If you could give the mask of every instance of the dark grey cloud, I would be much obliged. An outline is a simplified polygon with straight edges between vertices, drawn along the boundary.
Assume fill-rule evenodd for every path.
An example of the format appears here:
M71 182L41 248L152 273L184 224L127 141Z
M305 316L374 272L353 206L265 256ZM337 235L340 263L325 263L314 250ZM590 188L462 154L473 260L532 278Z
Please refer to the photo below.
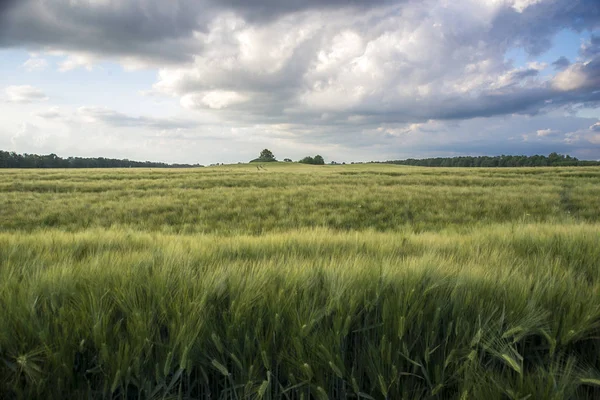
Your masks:
M554 152L573 155L585 159L593 159L600 158L600 141L596 141L585 135L590 135L587 126L597 119L574 117L562 117L541 115L534 117L520 116L479 118L463 121L453 126L449 126L444 123L436 123L436 131L422 134L422 127L400 138L395 146L400 153L402 145L409 147L411 153L421 157L425 156L478 155L522 154L526 155L547 154ZM548 125L553 127L553 135L538 135L540 131L547 130Z
M3 16L7 11L7 10L16 4L18 0L0 0L0 18L1 20Z
M547 88L535 88L526 90L515 90L508 93L496 93L492 92L483 94L474 99L466 99L462 97L450 98L446 100L444 106L440 111L435 118L446 119L465 119L477 117L488 117L497 115L514 114L519 114L534 115L538 113L541 107L545 106L545 100L552 98L551 93ZM435 114L430 116L433 119Z
M286 14L314 9L327 10L345 8L353 8L362 10L390 4L399 3L399 0L371 0L367 1L361 0L288 0L284 1L278 0L211 0L210 3L217 8L222 7L239 13L250 20L265 21ZM401 0L402 3L407 0Z
M182 62L189 61L195 52L200 51L197 41L193 40L193 32L202 24L202 8L200 3L192 0L176 0L165 2L158 0L126 1L100 1L96 2L61 0L46 1L40 0L20 0L4 10L0 32L0 46L25 46L31 49L47 49L83 52L105 56L134 57L152 62Z
M429 117L435 118L460 119L478 117L486 117L495 115L516 114L532 115L575 104L584 104L589 108L594 108L600 106L600 56L587 62L574 64L554 78L553 82L545 82L532 87L524 88L512 88L508 90L501 90L485 92L475 99L464 97L447 100L447 107L441 107L441 113L437 116L433 115ZM525 76L531 76L525 71Z
M553 64L555 70L563 70L568 67L572 63L564 56L562 56L552 63L552 66Z
M600 26L600 3L596 0L549 0L532 4L520 12L513 8L505 8L497 16L490 32L492 37L502 40L509 40L521 46L531 55L538 55L549 49L552 44L552 38L555 33L563 29L571 29L579 32L585 29L593 30Z
M0 37L1 39L5 34L6 26L9 24L10 20L9 14L19 3L20 0L0 0ZM0 48L1 46L2 40L0 39Z
M591 58L600 55L600 35L592 35L589 41L583 44L580 50L580 55L585 58Z
M535 69L527 69L523 70L516 71L512 74L514 81L519 81L529 77L534 77L539 75L539 70Z
M587 84L589 87L589 89L596 91L600 90L600 52L598 52L595 58L585 63L583 68L583 72L586 76Z
M384 123L395 123L420 122L433 119L446 120L461 120L482 117L491 117L512 114L528 115L532 116L543 112L562 107L572 102L591 101L600 101L600 94L580 95L573 93L559 96L548 86L523 90L513 90L509 92L486 92L475 97L461 96L452 96L441 99L432 99L419 107L411 107L407 104L403 107L391 106L387 109L352 109L353 114L365 116L369 124Z

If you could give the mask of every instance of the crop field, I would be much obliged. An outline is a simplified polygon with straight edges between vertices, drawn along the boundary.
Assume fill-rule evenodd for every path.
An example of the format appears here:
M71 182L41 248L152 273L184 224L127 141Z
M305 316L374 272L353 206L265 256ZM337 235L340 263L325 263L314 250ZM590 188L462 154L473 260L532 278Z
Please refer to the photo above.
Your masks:
M275 163L260 168L249 164L192 169L0 170L0 399L486 399L600 399L600 168L563 168L435 169L377 164L322 166Z

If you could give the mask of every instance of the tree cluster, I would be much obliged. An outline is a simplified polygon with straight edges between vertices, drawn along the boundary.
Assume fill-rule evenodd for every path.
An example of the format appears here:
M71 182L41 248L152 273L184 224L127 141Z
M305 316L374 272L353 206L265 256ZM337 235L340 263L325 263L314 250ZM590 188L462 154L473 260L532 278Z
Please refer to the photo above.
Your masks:
M482 156L474 157L470 156L446 158L440 157L436 158L418 159L412 159L388 161L386 163L405 165L435 167L531 167L554 166L585 166L600 165L600 162L594 161L582 161L568 155L562 155L554 152L546 156L541 155L527 156L522 155L518 156L503 155L499 156Z
M316 157L312 157L308 156L298 161L299 163L317 165L322 165L326 164L322 156L318 155L314 156Z
M61 158L55 154L43 155L9 152L0 150L0 168L131 168L179 168L202 167L202 165L196 164L192 165L188 164L171 164L156 162L145 161L143 162L124 159L112 159L100 157L96 158L85 158L77 157Z
M252 160L249 162L276 162L277 160L274 155L270 150L266 149L262 150L258 158Z
M265 149L261 151L261 152L258 158L252 160L249 162L276 162L277 160L273 153L269 149ZM299 163L317 165L324 165L325 162L322 156L318 155L314 157L308 156L298 161ZM292 160L288 158L284 158L284 162L292 162Z

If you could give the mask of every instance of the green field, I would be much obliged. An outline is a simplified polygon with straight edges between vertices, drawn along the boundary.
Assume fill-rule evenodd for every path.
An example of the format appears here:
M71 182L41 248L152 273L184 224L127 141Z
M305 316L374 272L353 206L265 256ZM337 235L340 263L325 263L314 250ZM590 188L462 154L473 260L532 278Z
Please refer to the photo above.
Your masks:
M0 399L160 399L164 398L209 399L591 399L600 398L600 168L435 169L377 164L318 166L279 163L259 169L254 164L192 169L48 170L0 170Z

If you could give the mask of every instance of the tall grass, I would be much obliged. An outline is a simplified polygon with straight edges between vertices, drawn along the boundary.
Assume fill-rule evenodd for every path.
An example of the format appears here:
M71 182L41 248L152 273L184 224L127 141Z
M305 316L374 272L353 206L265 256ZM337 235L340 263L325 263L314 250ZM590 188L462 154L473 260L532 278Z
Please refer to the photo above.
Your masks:
M539 170L552 178L537 177L538 170L506 170L481 173L469 170L429 175L431 170L380 166L351 166L347 168L269 167L271 185L277 183L287 202L299 195L302 200L269 224L263 222L263 210L286 204L273 191L245 186L255 177L244 166L209 170L197 176L185 171L161 172L162 189L136 189L138 180L155 171L75 173L56 171L0 175L0 183L9 187L0 198L5 205L23 195L21 207L14 203L14 215L3 214L0 240L0 398L94 398L137 399L171 398L360 399L591 399L600 397L600 225L594 212L595 169L584 170L594 176L573 177L577 169ZM82 188L97 182L104 190L93 193L16 191L17 176L62 187L80 179ZM176 210L206 207L198 223L164 220L168 213L155 217L140 210L157 210L157 196ZM216 181L232 179L232 188L177 189L179 179L204 185L214 175ZM413 220L382 225L377 210L392 216L404 213L407 203ZM116 206L106 207L105 201L112 196L130 199L121 208L141 212L136 221ZM55 225L39 224L39 220L62 203ZM407 174L404 184L383 185L390 173ZM238 198L245 206L235 218L227 219L227 206L234 207ZM86 220L83 203L89 201L89 210L104 209ZM109 177L131 181L121 187ZM356 217L345 215L351 208L360 208ZM79 218L62 217L68 208ZM360 177L366 175L380 183L368 183ZM496 197L484 200L487 187ZM253 226L262 221L260 236ZM220 202L206 200L223 194Z
M436 231L450 226L459 229L466 226L501 223L523 219L541 222L581 220L592 222L600 222L600 168L524 169L436 169L375 165L337 166L280 165L274 164L259 172L252 166L221 167L186 170L138 170L94 171L50 170L0 171L0 228L23 231L57 227L74 231L96 227L107 228L113 226L132 227L138 230L178 233L256 234L319 226L342 230L375 229L381 231Z

